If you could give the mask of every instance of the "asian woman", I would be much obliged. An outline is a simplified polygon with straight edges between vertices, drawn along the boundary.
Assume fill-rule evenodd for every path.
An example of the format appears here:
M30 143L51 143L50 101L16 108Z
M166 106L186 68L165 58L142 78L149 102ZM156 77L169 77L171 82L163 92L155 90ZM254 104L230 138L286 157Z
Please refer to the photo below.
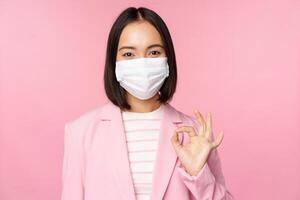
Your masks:
M215 139L212 130L212 116L210 112L205 116L195 108L193 117L178 110L169 103L176 89L177 77L177 69L174 49L171 37L166 24L156 12L144 7L129 7L120 14L111 28L107 43L106 60L104 74L104 81L105 91L109 101L104 104L81 115L65 124L63 171L61 200L147 200L233 200L233 195L227 190L219 156L217 148L222 142L224 135L222 130Z

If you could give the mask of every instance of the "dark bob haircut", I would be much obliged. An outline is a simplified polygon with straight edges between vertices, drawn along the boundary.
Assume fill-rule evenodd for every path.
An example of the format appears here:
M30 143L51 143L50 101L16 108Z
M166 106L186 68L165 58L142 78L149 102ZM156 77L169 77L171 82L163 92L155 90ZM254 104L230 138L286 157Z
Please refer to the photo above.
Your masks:
M160 16L156 13L148 8L142 7L137 8L133 7L129 7L121 12L114 23L110 31L107 43L106 56L104 75L104 81L105 91L107 96L112 103L116 105L123 110L126 109L130 109L131 107L127 101L126 96L126 92L124 88L122 88L116 78L115 71L115 64L117 56L117 50L120 37L122 31L124 27L128 24L136 21L145 20L149 22L156 28L160 35L163 42L164 48L168 59L169 71L169 76L165 80L162 86L159 91L160 95L158 101L165 103L172 99L173 94L175 93L177 80L177 71L175 53L171 36L168 29L166 25Z

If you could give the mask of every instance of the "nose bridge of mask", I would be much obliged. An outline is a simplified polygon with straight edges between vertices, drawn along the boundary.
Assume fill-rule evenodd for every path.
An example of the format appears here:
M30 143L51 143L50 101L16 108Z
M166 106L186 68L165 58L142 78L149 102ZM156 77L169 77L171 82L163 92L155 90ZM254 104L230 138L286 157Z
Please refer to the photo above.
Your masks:
M148 74L146 73L141 73L145 70L149 71L151 70L150 67L154 67L155 63L151 61L153 61L154 60L143 58L140 58L132 60L133 61L131 67L135 66L135 68L133 69L132 67L132 70L135 70L140 71L140 73L138 73L140 77L141 78L146 79Z
M122 80L122 79L124 75L129 73L130 75L130 71L142 72L137 74L141 77L139 78L147 79L148 77L147 78L148 73L141 73L145 70L150 72L155 70L163 66L167 66L166 75L167 77L169 74L169 68L167 61L167 57L150 58L146 58L142 57L143 58L138 58L129 60L125 60L117 61L116 64L116 73L117 79L118 81Z

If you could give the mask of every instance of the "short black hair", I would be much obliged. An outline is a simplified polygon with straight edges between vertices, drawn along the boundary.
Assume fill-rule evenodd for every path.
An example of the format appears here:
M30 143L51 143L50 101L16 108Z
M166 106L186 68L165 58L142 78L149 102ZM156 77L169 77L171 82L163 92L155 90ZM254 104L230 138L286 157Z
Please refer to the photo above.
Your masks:
M175 94L177 79L177 69L175 53L173 44L170 33L165 23L159 15L152 10L144 7L134 8L136 7L129 7L122 11L113 24L110 31L107 43L106 56L104 75L104 81L105 91L107 96L112 103L116 105L122 109L130 109L131 107L127 101L126 96L126 92L124 88L122 88L116 78L115 71L115 64L117 56L117 50L120 37L122 31L127 24L131 23L136 21L145 20L149 22L156 28L160 35L164 46L169 67L169 76L165 79L163 84L159 91L160 92L160 96L158 100L162 103L165 103L172 99L174 92Z

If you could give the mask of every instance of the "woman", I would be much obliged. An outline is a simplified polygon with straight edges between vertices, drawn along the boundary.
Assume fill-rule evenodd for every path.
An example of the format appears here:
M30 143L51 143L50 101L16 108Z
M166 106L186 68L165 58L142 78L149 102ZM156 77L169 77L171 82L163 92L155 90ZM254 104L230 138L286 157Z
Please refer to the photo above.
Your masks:
M177 110L168 103L175 92L177 77L175 54L170 34L167 27L161 18L152 10L142 7L138 8L130 7L121 13L113 25L108 38L106 63L104 75L105 90L109 100L106 104L94 109L71 121L66 123L65 127L63 171L62 182L62 200L122 200L146 199L159 200L186 200L233 199L232 195L226 188L219 157L216 149L221 143L223 136L222 131L215 140L212 131L212 119L210 114L204 119L200 112L195 111L195 117L189 116Z

